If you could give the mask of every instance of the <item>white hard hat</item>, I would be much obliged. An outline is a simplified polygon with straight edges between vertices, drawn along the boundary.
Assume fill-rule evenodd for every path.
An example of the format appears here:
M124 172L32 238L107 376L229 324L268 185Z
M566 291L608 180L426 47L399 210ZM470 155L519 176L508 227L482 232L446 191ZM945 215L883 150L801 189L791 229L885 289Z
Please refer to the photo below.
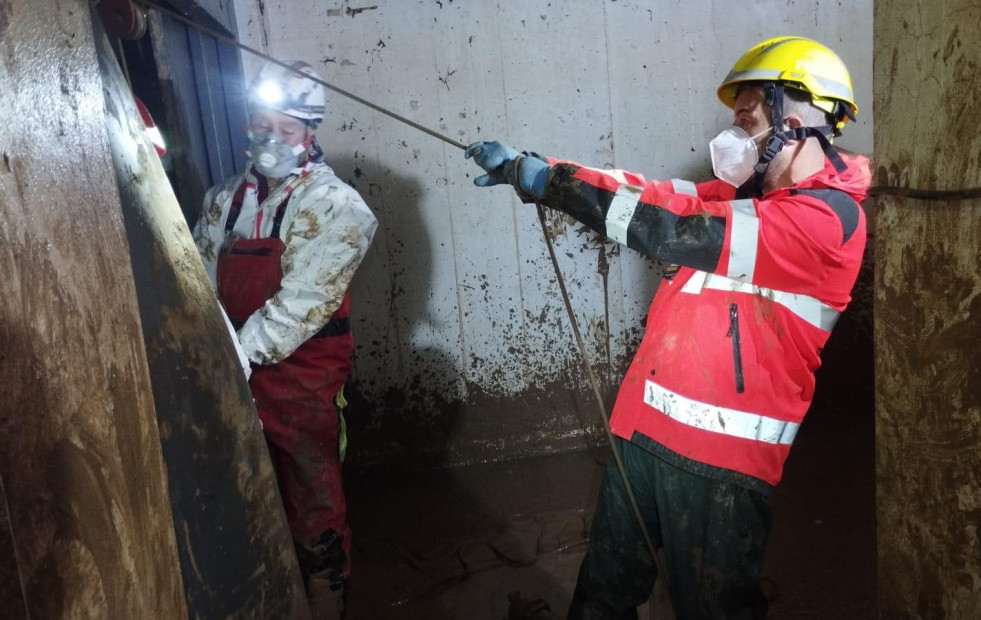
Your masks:
M312 80L300 76L295 71L319 80L319 76L310 65L302 61L284 61L293 71L273 62L268 62L262 67L249 87L248 102L250 113L263 109L276 111L304 121L314 126L321 122L325 109L325 94L322 85Z

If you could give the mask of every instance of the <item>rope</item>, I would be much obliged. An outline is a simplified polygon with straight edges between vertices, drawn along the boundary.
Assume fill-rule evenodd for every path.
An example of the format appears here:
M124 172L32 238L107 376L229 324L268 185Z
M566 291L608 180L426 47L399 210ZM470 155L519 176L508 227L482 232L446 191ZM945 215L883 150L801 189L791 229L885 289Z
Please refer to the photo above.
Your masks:
M587 373L601 418L603 427L635 517L660 579L666 579L667 574L658 557L655 546L650 536L624 467L622 459L609 425L609 416L599 388L599 383L585 347L572 306L546 223L544 208L540 202L536 201L537 212L545 241L579 352ZM653 618L654 611L653 592L650 603L651 614Z

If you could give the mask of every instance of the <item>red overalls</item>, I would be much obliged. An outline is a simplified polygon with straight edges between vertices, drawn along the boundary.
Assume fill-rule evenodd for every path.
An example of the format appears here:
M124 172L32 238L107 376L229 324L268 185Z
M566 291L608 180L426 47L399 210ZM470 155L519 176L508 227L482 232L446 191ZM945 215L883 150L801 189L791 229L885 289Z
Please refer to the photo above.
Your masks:
M328 323L284 360L270 365L252 365L250 385L277 477L290 529L295 540L301 547L318 549L323 556L311 565L301 566L306 573L331 570L346 580L350 569L350 531L346 522L346 501L342 490L339 445L340 418L335 399L348 376L354 343L349 324L349 299L346 292L341 304ZM277 208L271 237L261 239L237 239L230 236L240 211L246 188L245 180L236 190L225 227L227 239L217 261L217 294L236 330L281 289L282 271L281 260L285 247L278 235L289 197ZM259 180L258 199L260 205L268 194L268 185L264 176L256 175Z

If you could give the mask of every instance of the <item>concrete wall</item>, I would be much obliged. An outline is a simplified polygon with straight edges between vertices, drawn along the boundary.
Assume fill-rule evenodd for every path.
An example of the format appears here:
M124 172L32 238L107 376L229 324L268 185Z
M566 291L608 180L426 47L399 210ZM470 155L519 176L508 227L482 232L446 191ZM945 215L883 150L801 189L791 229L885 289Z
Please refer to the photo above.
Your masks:
M282 58L302 58L317 67L328 81L463 142L497 138L520 147L593 165L626 168L657 178L708 178L707 141L729 122L729 113L715 98L716 87L740 53L762 38L783 34L809 35L835 48L852 71L862 120L850 127L841 145L867 154L871 149L871 0L848 4L771 0L737 3L704 0L647 2L576 0L371 2L235 0L241 40ZM330 163L363 194L382 222L375 244L356 280L354 311L357 339L356 382L361 408L353 421L359 458L409 453L458 462L572 447L594 439L581 430L596 419L533 208L520 204L508 189L480 190L470 184L478 169L453 147L338 96L330 96L329 114L319 134ZM612 393L642 331L642 320L657 282L654 265L559 219L551 223L578 317L608 391ZM260 63L246 56L247 75Z
M883 618L944 618L952 620L981 617L981 551L978 528L981 523L981 493L978 482L981 460L981 277L980 269L981 201L935 202L882 196L878 207L875 296L877 493L880 610ZM875 69L877 181L881 183L926 189L956 189L981 186L981 139L972 110L981 95L978 73L981 66L981 6L966 0L951 0L935 6L912 0L878 0L875 9Z

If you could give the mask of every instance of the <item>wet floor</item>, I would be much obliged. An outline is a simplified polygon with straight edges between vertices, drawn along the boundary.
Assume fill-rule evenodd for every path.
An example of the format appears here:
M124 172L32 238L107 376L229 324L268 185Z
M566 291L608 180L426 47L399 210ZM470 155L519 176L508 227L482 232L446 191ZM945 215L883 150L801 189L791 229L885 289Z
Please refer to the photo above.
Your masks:
M524 460L415 473L404 471L357 476L348 482L350 517L355 540L348 620L396 620L505 619L508 612L508 593L519 591L523 597L544 599L556 615L563 618L570 600L608 450L596 449ZM835 410L811 412L805 422L774 498L775 521L767 554L765 586L771 601L770 619L870 619L875 617L874 472L872 414ZM670 617L662 612L655 615L660 620ZM651 616L643 609L640 618Z

